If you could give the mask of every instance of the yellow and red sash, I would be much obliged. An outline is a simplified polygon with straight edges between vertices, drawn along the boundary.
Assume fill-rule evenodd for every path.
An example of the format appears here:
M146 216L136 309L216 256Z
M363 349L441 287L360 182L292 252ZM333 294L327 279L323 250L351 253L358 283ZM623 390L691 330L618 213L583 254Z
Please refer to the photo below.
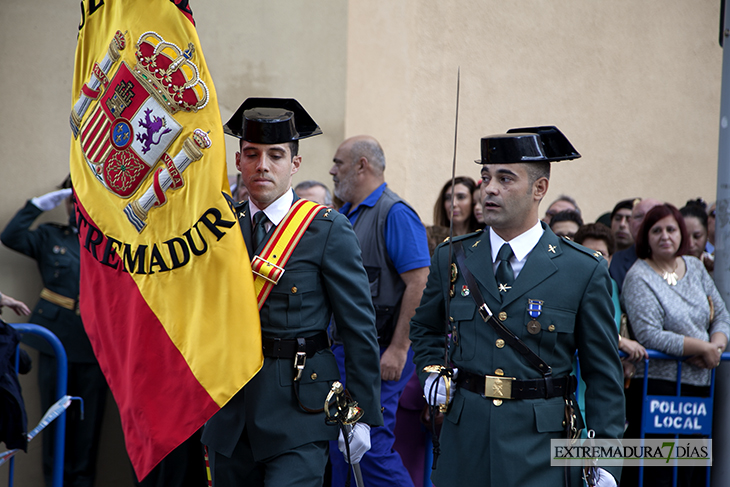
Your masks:
M293 205L277 227L260 254L255 256L251 263L252 271L254 275L254 288L258 303L258 309L261 310L268 296L283 274L285 266L306 230L320 210L326 207L304 199L298 199Z

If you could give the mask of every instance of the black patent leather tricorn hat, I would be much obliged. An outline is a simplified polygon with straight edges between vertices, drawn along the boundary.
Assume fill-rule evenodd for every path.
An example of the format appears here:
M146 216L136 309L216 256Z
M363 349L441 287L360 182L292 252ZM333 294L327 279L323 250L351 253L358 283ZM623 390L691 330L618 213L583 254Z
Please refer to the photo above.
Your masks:
M555 126L516 128L508 130L506 134L500 134L483 137L481 141L481 159L474 161L479 164L502 164L540 162L550 162L576 159L581 157L561 131Z
M252 143L269 144L276 144L294 141L321 134L322 130L305 110L297 100L282 98L247 98L223 127L225 133Z

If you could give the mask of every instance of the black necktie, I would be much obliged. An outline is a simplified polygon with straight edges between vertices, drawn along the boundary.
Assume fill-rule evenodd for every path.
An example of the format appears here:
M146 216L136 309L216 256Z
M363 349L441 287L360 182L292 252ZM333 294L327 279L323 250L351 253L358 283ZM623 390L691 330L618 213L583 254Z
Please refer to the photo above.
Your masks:
M514 281L514 273L509 260L514 254L509 244L505 243L500 249L497 256L497 260L499 263L496 273L496 279L500 293L504 292L506 293L511 287Z
M255 250L259 247L260 243L264 241L267 233L266 224L269 220L263 211L258 211L253 218L254 223L253 238L253 249Z

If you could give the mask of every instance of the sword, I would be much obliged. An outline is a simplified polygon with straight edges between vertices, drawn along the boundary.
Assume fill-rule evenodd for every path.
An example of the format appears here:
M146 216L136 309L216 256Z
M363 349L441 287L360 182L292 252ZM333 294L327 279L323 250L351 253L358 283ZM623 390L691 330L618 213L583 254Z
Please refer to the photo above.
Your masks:
M349 455L349 444L352 439L352 431L355 423L361 418L364 412L358 406L356 401L349 401L345 393L343 385L338 381L334 381L324 403L324 409L327 421L342 425L344 431L343 435L347 435L346 440L348 447L348 457ZM356 485L358 487L365 487L362 475L361 467L359 463L351 463ZM336 412L331 413L329 408L333 399L335 400Z

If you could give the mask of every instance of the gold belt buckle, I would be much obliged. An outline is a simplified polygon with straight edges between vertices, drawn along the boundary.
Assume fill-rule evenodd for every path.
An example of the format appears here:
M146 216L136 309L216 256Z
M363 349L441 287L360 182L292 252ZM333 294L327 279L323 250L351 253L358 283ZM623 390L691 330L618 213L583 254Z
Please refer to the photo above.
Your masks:
M484 397L503 399L511 399L512 397L511 391L512 383L516 378L512 377L494 376L486 375L485 380Z
M285 269L262 258L257 254L251 262L252 272L275 285L276 285L285 271ZM266 269L270 271L266 274L264 274L255 270L257 268ZM269 277L273 274L276 277Z

